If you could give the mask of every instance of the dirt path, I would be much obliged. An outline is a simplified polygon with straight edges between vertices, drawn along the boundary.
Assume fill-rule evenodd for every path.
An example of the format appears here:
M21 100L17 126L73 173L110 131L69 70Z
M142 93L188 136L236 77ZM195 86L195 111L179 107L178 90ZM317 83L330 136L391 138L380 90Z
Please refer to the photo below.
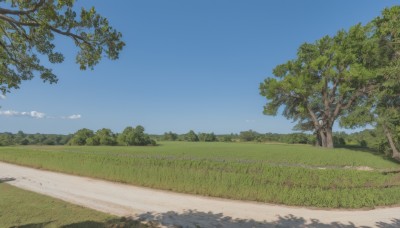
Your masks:
M131 216L143 220L158 220L163 226L202 227L273 227L277 226L284 227L351 227L367 226L374 227L400 227L400 208L387 208L372 210L359 211L315 210L302 208L281 206L249 202L212 198L176 193L126 185L99 180L34 169L0 162L0 179L13 178L6 183L25 189L47 195L97 210L121 216Z

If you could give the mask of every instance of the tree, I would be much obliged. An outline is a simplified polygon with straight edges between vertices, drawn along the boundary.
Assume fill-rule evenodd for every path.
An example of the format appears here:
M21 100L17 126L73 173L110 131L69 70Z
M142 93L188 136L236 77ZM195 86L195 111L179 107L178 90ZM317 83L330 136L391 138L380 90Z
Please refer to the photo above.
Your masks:
M4 133L0 134L0 146L5 146L14 145L14 138L12 134L10 133Z
M250 130L248 131L244 131L240 132L239 136L240 140L245 142L250 141L254 141L259 134L257 132Z
M199 141L199 139L196 133L192 130L190 130L186 135L185 133L184 140L187 141L191 142L195 142Z
M377 39L379 39L382 56L385 56L388 61L383 62L381 72L383 81L379 85L378 89L373 92L376 99L374 113L377 118L377 126L382 129L392 152L392 157L400 161L400 6L394 6L394 7L383 10L381 17L378 17L371 23L375 26Z
M54 39L57 37L66 37L72 40L79 50L76 56L76 61L82 71L88 68L92 69L104 55L113 60L118 59L120 52L125 44L121 40L122 35L112 27L109 24L108 20L97 13L94 7L87 10L82 8L78 13L74 7L75 0L62 0L57 1L49 0L13 0L3 2L0 8L0 82L0 91L4 94L8 92L12 89L17 89L22 81L32 79L37 72L43 81L51 83L57 83L57 77L51 70L40 63L39 55L47 56L49 63L59 63L63 62L64 58L63 54L55 51Z
M100 140L98 136L96 135L95 135L91 137L86 139L86 141L85 145L90 146L96 146L100 145Z
M93 137L94 136L94 132L93 131L89 129L84 128L79 130L78 130L73 136L69 142L69 144L74 145L86 145L88 139Z
M178 139L178 135L177 134L170 131L171 132L165 132L163 136L163 140L170 141L176 141Z
M144 132L145 129L141 126L139 124L136 128L130 127L126 127L122 133L118 135L118 140L121 145L132 146L134 146L156 145L156 142L153 140L146 134Z
M22 141L25 139L26 135L23 131L18 131L16 135L15 133L14 142L17 144L22 144Z
M379 132L386 137L386 141L393 158L400 160L400 70L400 6L384 9L381 16L376 18L369 24L373 29L374 33L373 35L374 41L378 44L379 52L378 70L376 73L376 78L379 79L376 84L368 99L363 102L363 104L358 106L351 115L343 119L342 124L349 127L355 127L364 126L368 124L374 125Z
M336 120L351 113L355 107L363 101L373 89L376 84L376 67L380 64L377 42L373 42L372 27L358 24L347 31L341 30L334 37L326 36L313 43L306 43L300 46L297 54L297 58L277 66L273 71L275 78L267 78L260 86L260 94L268 99L264 109L264 115L276 115L279 108L283 106L283 115L287 118L298 122L296 128L302 130L313 130L318 137L318 142L320 146L331 148L334 146L332 129Z
M307 144L309 139L309 138L306 134L300 133L293 133L291 134L285 135L285 143L294 144Z
M223 135L218 137L218 141L223 142L232 142L233 140L233 135Z
M198 136L199 141L206 142L212 142L217 141L217 139L214 133L213 132L211 133L199 133Z
M107 145L109 146L116 145L117 141L116 140L115 134L109 129L105 128L98 130L95 135L98 139L99 146L100 145Z

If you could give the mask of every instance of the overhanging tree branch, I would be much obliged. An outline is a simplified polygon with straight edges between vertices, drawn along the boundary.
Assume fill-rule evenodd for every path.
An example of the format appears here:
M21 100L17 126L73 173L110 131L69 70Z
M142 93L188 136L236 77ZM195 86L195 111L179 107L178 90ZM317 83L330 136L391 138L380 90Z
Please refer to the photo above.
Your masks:
M3 2L0 11L0 18L1 38L0 51L2 54L2 65L4 68L0 74L0 89L2 93L10 92L10 89L17 88L21 81L31 79L37 73L43 80L52 83L57 81L57 77L53 74L51 70L41 65L39 55L46 55L51 63L61 63L64 59L62 53L55 52L54 35L57 34L61 37L67 37L71 39L77 47L76 61L80 66L81 69L93 68L105 56L111 59L118 59L120 52L125 44L121 39L122 35L110 26L107 19L98 14L94 8L87 10L83 9L79 12L75 12L74 7L74 1L69 0L63 1L55 1L37 0L35 1L17 0Z
M0 14L4 14L21 15L26 15L32 13L36 11L42 6L44 5L45 1L46 0L40 0L38 3L34 4L34 7L32 9L23 11L17 10L13 10L2 8L0 8Z

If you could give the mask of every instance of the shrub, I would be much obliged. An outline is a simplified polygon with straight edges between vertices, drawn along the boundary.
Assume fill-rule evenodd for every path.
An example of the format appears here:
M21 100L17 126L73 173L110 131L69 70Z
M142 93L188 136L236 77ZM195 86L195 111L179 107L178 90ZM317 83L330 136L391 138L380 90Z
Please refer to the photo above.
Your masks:
M240 132L239 136L240 140L241 141L245 141L243 142L250 141L254 141L259 134L257 132L250 130L248 131L244 131Z
M151 139L148 135L144 133L145 128L139 125L136 128L130 127L125 128L123 132L118 136L118 142L122 145L131 146L135 145L136 146L155 145L156 143L155 141Z
M84 128L79 130L73 135L73 136L69 142L70 145L86 145L86 140L94 136L94 132L91 130Z
M163 140L168 141L176 141L178 139L178 135L177 134L170 131L171 132L165 132L163 136Z
M199 141L199 139L195 132L192 130L191 130L184 136L184 140L187 141L191 142L195 142Z

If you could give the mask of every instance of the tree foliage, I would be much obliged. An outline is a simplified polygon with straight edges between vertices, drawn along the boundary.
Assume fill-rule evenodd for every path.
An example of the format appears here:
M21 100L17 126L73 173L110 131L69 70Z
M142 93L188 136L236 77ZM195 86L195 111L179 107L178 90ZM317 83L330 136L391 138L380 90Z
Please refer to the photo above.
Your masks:
M44 82L57 83L57 77L50 68L45 67L40 61L40 55L47 56L49 63L60 63L64 61L64 55L55 50L55 37L66 37L73 41L78 49L76 56L76 62L83 71L88 68L92 69L104 55L113 60L118 59L120 52L125 44L121 39L122 35L111 26L106 18L97 13L94 7L87 9L82 8L79 12L74 5L76 0L9 0L11 1L0 0L0 7L0 91L4 94L11 91L9 89L17 89L22 81L32 79L37 73Z
M246 142L250 141L254 141L259 134L256 132L252 130L247 130L249 131L244 131L240 132L239 137L241 142L242 141Z
M156 145L156 142L150 138L147 134L144 133L145 128L139 125L136 128L132 127L126 127L122 133L118 135L118 141L121 145L132 146L139 146L152 145Z
M212 132L213 133L199 133L198 136L199 141L204 142L213 142L217 141L217 139L216 135Z
M379 43L374 34L374 27L369 24L365 26L358 24L347 30L341 30L333 36L326 36L313 43L306 43L300 46L297 53L297 58L277 66L273 71L275 78L267 78L260 86L260 94L268 99L263 114L276 115L280 107L284 106L283 115L287 118L298 122L297 129L304 130L313 130L318 137L319 145L332 148L334 145L332 128L336 120L349 115L370 95L380 80L378 72L381 63L386 61L387 56L383 55L379 47Z
M85 128L78 130L73 136L69 142L70 145L86 145L89 141L89 144L93 144L94 143L93 141L94 133L92 130Z
M115 135L110 129L104 128L97 131L96 132L95 136L97 136L99 144L100 145L112 146L117 144L116 136Z
M168 141L174 141L178 140L178 134L174 133L170 131L169 132L165 132L162 139Z
M386 138L386 142L380 144L380 150L385 151L390 150L393 158L400 159L400 68L400 5L394 7L385 9L380 17L375 18L370 24L374 32L373 38L378 44L380 61L376 75L376 84L370 96L360 105L355 109L353 113L343 120L343 125L351 127L355 127L364 126L368 124L375 126L379 133Z
M196 133L192 130L191 130L184 136L184 140L187 141L191 142L195 142L199 141L199 139Z

